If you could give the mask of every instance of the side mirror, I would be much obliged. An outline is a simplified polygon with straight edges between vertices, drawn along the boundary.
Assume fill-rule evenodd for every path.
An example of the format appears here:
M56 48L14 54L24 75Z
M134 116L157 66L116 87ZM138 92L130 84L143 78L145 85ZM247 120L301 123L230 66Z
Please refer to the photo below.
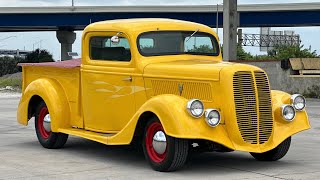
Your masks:
M119 44L120 42L119 34L120 36L122 33L123 32L118 32L116 35L111 37L111 42L114 44Z
M117 36L112 36L111 38L111 42L114 44L119 44L120 42L120 40L118 36L116 35Z

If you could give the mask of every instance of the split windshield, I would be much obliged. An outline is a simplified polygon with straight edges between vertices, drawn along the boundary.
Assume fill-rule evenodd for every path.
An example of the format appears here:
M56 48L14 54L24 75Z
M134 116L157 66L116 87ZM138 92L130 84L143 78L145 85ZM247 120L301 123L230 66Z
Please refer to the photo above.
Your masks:
M140 35L137 40L139 51L143 56L173 55L185 54L200 55L215 56L219 55L219 50L218 43L214 36L208 33L201 32L195 31L155 31L153 32L147 32Z

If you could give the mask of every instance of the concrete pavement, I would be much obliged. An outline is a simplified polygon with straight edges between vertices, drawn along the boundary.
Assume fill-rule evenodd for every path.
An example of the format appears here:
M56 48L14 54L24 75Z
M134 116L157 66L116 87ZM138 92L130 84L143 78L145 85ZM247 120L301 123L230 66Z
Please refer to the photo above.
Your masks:
M307 108L312 126L312 129L293 136L291 147L288 154L281 160L276 162L259 162L255 160L247 153L242 152L220 153L205 153L192 158L182 170L176 172L166 173L155 172L149 166L142 155L134 152L129 148L125 146L107 146L87 140L71 136L63 149L53 150L45 149L38 143L34 129L34 122L32 119L28 127L20 126L16 121L16 111L19 100L16 96L10 97L0 97L0 179L184 179L291 179L319 179L320 175L320 100L309 99Z

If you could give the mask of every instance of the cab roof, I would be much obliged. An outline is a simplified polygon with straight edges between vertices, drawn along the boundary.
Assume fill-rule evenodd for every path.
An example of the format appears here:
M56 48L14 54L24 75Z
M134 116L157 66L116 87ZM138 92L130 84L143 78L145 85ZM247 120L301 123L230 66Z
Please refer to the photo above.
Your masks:
M132 33L138 33L150 31L163 30L187 30L194 31L199 29L200 31L214 33L214 32L210 27L197 23L186 21L170 19L160 18L136 18L134 19L128 19L110 20L93 23L89 25L85 28L84 32L93 31L105 30L126 31Z

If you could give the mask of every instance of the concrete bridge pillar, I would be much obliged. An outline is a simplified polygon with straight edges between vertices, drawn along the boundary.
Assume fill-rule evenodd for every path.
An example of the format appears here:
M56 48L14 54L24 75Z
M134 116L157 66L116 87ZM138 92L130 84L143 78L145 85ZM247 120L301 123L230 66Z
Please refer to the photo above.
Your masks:
M224 0L223 3L223 54L223 60L226 61L236 60L237 58L237 35L238 19L237 4L237 0Z
M68 52L72 52L72 45L74 42L76 38L76 33L72 31L57 31L56 34L56 36L61 45L61 60L69 60L73 58L70 56L68 56Z

